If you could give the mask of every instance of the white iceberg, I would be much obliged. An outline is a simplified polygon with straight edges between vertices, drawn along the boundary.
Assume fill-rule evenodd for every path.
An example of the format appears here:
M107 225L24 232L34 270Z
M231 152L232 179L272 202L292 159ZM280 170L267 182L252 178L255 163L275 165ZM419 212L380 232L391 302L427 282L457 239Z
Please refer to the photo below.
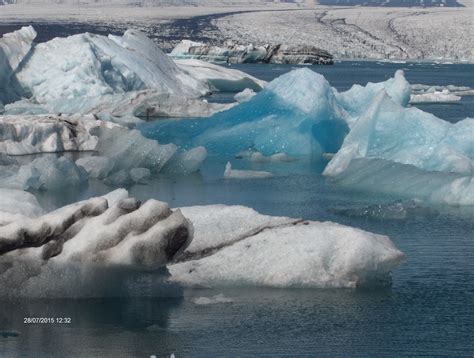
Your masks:
M452 93L447 90L438 91L418 94L412 94L410 98L410 103L414 104L423 103L446 103L457 102L461 100L461 97L456 95Z
M265 171L243 170L238 170L232 169L232 166L230 162L227 162L224 173L224 178L229 179L255 179L268 178L273 176L273 174L269 172Z
M186 285L211 287L230 286L308 287L326 288L333 287L342 287L353 288L364 285L388 283L391 270L403 260L404 256L386 236L373 234L357 229L329 222L311 222L286 218L270 219L255 213L249 216L249 209L240 207L229 207L226 211L232 211L232 220L227 222L224 230L220 231L221 216L212 208L199 207L199 208L183 208L183 212L195 225L195 239L199 240L199 250L192 245L179 258L178 262L168 265L172 281ZM232 233L232 227L242 233L233 235L233 240L228 239L226 232Z
M227 297L222 294L219 294L211 297L198 297L193 299L192 302L197 305L209 305L213 304L232 303L233 299Z

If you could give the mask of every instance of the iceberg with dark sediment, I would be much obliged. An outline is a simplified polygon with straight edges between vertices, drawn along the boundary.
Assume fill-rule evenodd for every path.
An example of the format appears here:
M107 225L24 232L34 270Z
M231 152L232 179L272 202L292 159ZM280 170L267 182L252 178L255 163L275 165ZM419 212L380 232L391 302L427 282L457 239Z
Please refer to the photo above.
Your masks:
M404 256L387 237L332 223L310 222L300 219L266 216L246 207L217 205L190 207L172 210L164 203L154 200L143 203L128 197L128 193L122 188L101 198L93 198L67 206L46 214L36 210L34 200L28 199L28 204L14 216L6 217L0 226L0 296L55 297L151 296L160 292L165 285L222 286L319 287L340 287L353 288L366 285L385 285L390 283L390 271L402 261ZM10 197L32 196L24 192L12 191Z
M366 285L384 285L390 283L390 271L402 261L404 256L393 244L388 237L329 222L318 222L280 217L264 216L247 207L215 205L181 208L183 214L193 222L195 230L193 240L189 246L172 264L168 265L172 281L191 286L211 287L230 286L302 287L323 288L353 288Z
M103 198L94 198L67 206L39 217L12 221L0 226L0 272L1 296L50 297L77 297L130 296L153 295L154 283L160 288L166 280L166 272L165 265L179 255L191 242L193 231L192 225L179 210L170 210L167 204L152 199L142 204L129 197L125 191L117 191ZM149 281L145 293L138 288L143 288L143 279ZM149 272L153 272L154 278L151 282Z

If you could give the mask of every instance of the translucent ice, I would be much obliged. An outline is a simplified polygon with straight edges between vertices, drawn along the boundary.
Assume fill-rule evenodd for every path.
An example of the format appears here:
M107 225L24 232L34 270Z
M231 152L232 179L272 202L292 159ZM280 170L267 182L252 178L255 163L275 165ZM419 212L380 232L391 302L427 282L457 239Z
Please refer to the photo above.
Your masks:
M264 171L244 170L238 170L232 169L232 166L230 162L227 162L224 173L224 177L227 179L259 179L272 177L273 175L272 173Z
M202 120L166 121L153 124L148 135L165 142L173 142L185 148L202 145L212 154L231 156L250 148L267 156L277 153L285 153L291 156L312 155L316 158L325 152L334 153L339 149L347 133L362 111L373 99L379 89L386 89L397 103L407 105L410 94L410 88L401 71L397 72L394 78L382 83L369 84L365 87L357 86L346 92L339 93L331 87L323 76L308 69L298 69L283 75L271 82L260 92L248 101L228 110L214 115L210 118Z

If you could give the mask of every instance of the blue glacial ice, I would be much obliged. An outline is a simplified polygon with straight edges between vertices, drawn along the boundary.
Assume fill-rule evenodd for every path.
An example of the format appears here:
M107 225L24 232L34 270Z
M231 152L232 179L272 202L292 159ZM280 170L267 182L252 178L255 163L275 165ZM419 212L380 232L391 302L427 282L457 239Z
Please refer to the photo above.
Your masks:
M410 198L415 198L454 205L474 205L473 173L474 169L474 119L466 119L455 124L449 123L430 114L408 106L410 98L410 85L405 79L402 71L397 71L394 77L382 83L369 83L364 87L356 85L346 92L339 92L330 86L324 77L308 69L299 69L286 74L269 83L265 89L246 102L229 110L216 114L208 119L160 122L144 128L144 133L165 143L171 141L185 148L198 145L206 147L211 155L230 157L249 150L267 157L281 152L291 156L308 156L321 160L332 157L323 174L339 183L364 190L382 192Z
M265 155L280 153L297 156L311 155L320 157L324 152L336 152L340 147L352 124L357 120L356 116L362 109L363 103L368 103L377 95L377 90L386 89L393 99L402 105L407 105L410 95L410 88L403 76L403 72L397 72L394 78L383 83L369 84L365 87L355 87L346 92L340 93L333 89L323 76L308 69L300 69L288 73L274 80L248 101L226 111L216 114L208 119L197 120L169 121L157 123L145 133L164 142L173 142L184 147L203 145L212 154L232 156L244 150L253 149Z

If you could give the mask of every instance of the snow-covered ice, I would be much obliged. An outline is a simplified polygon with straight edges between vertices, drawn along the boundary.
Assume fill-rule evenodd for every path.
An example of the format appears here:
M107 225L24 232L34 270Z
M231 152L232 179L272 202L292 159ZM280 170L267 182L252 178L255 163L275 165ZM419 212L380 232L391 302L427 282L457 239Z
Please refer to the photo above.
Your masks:
M248 88L238 93L234 96L234 98L237 102L241 103L249 101L256 93L251 89Z
M196 78L197 81L201 81L210 85L212 89L224 92L237 92L242 91L248 88L257 91L261 90L265 86L265 82L243 72L235 69L230 69L203 61L191 59L192 60L176 60L178 67L190 76Z
M0 227L8 223L18 220L23 220L26 218L32 218L43 214L44 212L37 200L35 196L30 193L21 190L0 188Z
M194 251L194 255L185 251L178 263L168 265L172 280L186 285L211 287L228 286L312 287L326 288L331 287L357 287L363 285L388 283L391 270L401 262L404 256L393 244L388 237L369 233L361 230L329 222L312 222L283 218L270 219L241 207L229 207L233 218L240 218L228 222L224 231L219 228L220 216L213 207L201 207L192 209L183 208L183 212L195 223L195 238L199 238L199 250L191 245L189 249ZM230 241L225 232L232 233L232 227L241 232ZM242 223L244 219L247 231L243 232Z

